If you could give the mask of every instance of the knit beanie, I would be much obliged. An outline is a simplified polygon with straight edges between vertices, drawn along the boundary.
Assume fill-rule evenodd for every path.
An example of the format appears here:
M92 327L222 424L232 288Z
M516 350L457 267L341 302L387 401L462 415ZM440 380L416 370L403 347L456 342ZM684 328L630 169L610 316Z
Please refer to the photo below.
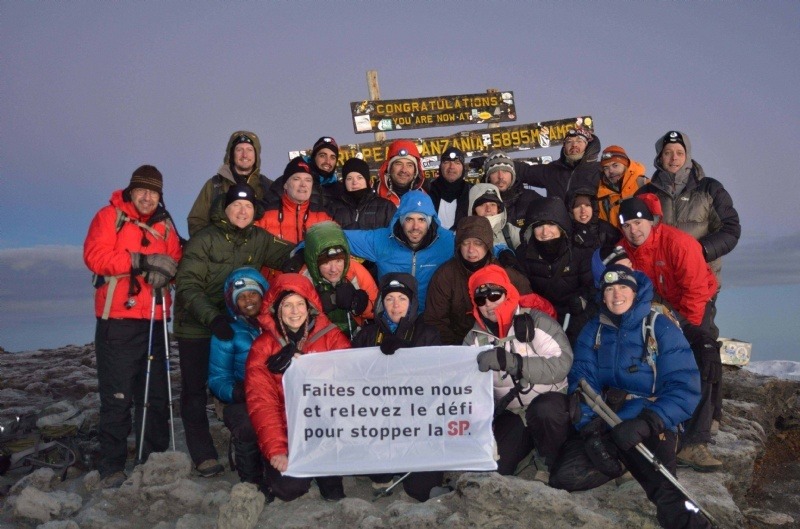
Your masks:
M501 170L509 171L512 176L512 185L516 179L516 175L513 162L503 151L493 151L486 159L483 166L484 177L484 181L488 182L491 174L496 171Z
M238 200L249 200L255 207L256 201L255 192L252 187L247 184L236 184L229 188L225 196L225 206L226 208L232 203Z
M342 168L343 181L349 173L356 172L361 174L365 179L369 188L372 178L369 166L364 160L357 158L349 158L344 164Z
M621 225L631 220L642 219L654 221L653 215L644 201L637 197L630 197L620 201L619 212L619 220Z
M142 165L133 172L129 185L127 189L129 191L138 188L155 191L161 195L163 194L163 179L162 175L158 169L151 165Z
M463 241L469 238L475 238L483 242L489 252L493 249L494 237L490 221L485 217L471 215L461 219L458 224L455 234L455 238L456 252Z
M411 286L407 285L396 279L393 279L383 286L380 293L380 299L383 300L389 294L393 292L399 292L407 296L409 300L413 299L413 290Z
M338 145L335 140L331 137L320 137L315 143L312 149L311 155L312 159L314 158L321 149L326 148L331 150L338 159L339 149Z
M442 154L440 158L440 162L458 160L463 164L465 160L465 153L459 149L455 147L451 146L446 149Z
M568 138L573 137L579 136L583 138L587 143L591 142L593 138L592 132L588 129L582 127L578 127L568 131L565 140Z
M605 289L606 287L619 284L630 287L634 292L638 292L638 285L631 269L623 265L617 264L609 265L603 274L601 284L601 290Z
M255 280L246 276L245 278L240 278L234 281L231 299L235 305L239 296L244 292L251 291L258 292L263 298L264 291L261 285Z
M312 171L309 165L302 156L297 156L290 161L285 168L282 178L283 182L287 180L293 175L299 173L305 173L313 175Z
M626 152L622 147L616 145L612 145L604 149L601 155L601 166L605 166L617 162L629 167L630 163L630 160Z
M681 132L673 130L666 133L658 142L661 143L661 148L658 153L659 156L666 145L670 143L677 143L681 145L686 149L685 141Z
M474 215L475 208L479 206L488 202L495 202L498 206L498 212L503 211L503 203L502 199L492 185L493 189L487 189L480 197L476 198L473 204L473 211L469 213Z

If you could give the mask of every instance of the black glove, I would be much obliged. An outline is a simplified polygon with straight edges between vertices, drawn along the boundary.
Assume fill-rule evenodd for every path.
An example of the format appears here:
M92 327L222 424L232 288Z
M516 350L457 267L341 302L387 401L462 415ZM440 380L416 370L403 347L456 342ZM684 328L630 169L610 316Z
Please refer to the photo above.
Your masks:
M298 273L305 264L304 255L304 248L295 251L283 264L281 271L285 273Z
M703 342L700 348L697 361L702 380L707 381L712 384L720 383L722 376L722 366L719 346L716 341L709 340Z
M401 338L396 335L392 334L386 334L382 340L380 347L382 353L386 355L393 355L399 348L410 347L410 342Z
M533 318L530 313L523 313L514 316L512 319L515 337L519 341L528 343L533 341L535 334L535 326Z
M625 451L629 450L652 435L656 435L662 432L664 428L663 422L657 414L649 409L645 409L635 418L623 421L612 429L611 434L614 442L621 450Z
M472 158L469 162L469 167L476 170L481 170L487 158L486 156L478 156Z
M500 264L503 268L510 269L514 269L518 271L522 271L522 266L517 257L515 253L512 249L508 248L501 251L497 257Z
M132 269L143 275L145 279L153 288L158 289L162 288L167 285L177 272L177 262L167 254L143 254L135 252L131 254L132 265Z
M223 341L230 341L234 336L234 332L226 317L221 314L213 319L210 325L211 330L214 336Z
M290 343L282 347L282 349L276 354L268 358L266 363L269 371L275 374L283 374L290 365L294 356L298 351L295 345Z
M244 386L242 381L238 381L234 383L232 393L232 403L242 403L246 401L245 394Z
M331 312L337 308L337 307L334 301L334 291L325 289L320 286L319 285L316 289L319 295L322 305L322 311L327 314Z
M586 302L582 297L578 296L573 296L568 302L568 306L569 312L573 318L578 315L583 313L586 307Z
M335 298L336 307L348 311L351 309L356 289L350 282L345 279L334 288L335 295L334 300Z
M482 373L490 370L497 371L504 371L515 377L519 377L522 364L522 357L518 354L507 351L501 347L496 348L483 351L478 354L477 359L479 369Z
M355 291L350 311L355 315L359 315L363 313L367 308L369 303L369 295L365 290L359 289Z

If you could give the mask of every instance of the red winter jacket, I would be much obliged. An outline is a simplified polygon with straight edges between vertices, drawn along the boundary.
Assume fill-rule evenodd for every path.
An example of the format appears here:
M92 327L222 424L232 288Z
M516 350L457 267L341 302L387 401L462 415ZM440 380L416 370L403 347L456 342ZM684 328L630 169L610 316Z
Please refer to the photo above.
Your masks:
M131 253L152 254L166 254L179 262L182 252L178 235L165 210L159 206L151 216L143 217L131 202L123 200L123 190L117 190L112 194L109 205L100 209L91 222L84 244L84 262L93 273L106 278L104 284L95 290L95 316L101 318L107 308L107 318L150 319L152 304L152 289L142 276L135 276L140 288L138 294L129 295L131 263ZM160 304L156 309L156 320L163 319ZM159 219L150 226L145 226L154 214ZM166 298L167 312L172 302L169 293ZM129 298L133 298L133 303L127 303ZM111 290L111 300L107 299Z
M288 455L288 436L282 376L271 373L266 366L268 358L278 353L287 342L279 330L273 308L275 301L286 291L294 292L306 299L311 306L310 316L315 318L313 328L309 330L308 338L302 347L302 353L316 353L349 348L351 344L344 334L322 313L320 300L310 280L298 274L289 273L278 276L264 297L261 313L258 318L263 332L253 343L245 366L245 387L247 408L262 453L268 460L275 455Z
M641 246L635 247L624 238L619 242L625 249L635 269L644 272L652 282L656 293L692 325L699 325L702 321L706 305L719 288L714 275L704 258L701 246L692 236L674 227L658 223L654 225L648 238Z
M390 144L386 159L379 169L378 176L378 183L376 189L376 193L381 197L391 201L395 206L399 206L400 198L391 188L389 181L389 164L392 158L399 155L400 151L404 149L417 160L417 175L411 184L410 190L420 189L424 191L423 186L425 182L424 170L422 165L421 158L416 144L410 140L396 140Z

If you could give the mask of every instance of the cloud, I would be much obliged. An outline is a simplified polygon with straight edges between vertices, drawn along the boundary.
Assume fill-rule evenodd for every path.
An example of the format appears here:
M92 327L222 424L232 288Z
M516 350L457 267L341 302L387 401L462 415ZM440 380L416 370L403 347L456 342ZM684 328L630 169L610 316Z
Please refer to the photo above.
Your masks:
M774 239L737 246L732 253L723 258L723 287L737 287L800 284L800 232Z

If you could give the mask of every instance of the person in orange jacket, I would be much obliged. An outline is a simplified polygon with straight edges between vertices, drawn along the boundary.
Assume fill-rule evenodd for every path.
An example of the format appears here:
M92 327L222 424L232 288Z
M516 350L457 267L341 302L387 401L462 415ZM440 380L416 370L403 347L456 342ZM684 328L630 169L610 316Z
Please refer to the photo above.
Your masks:
M258 320L263 332L253 343L245 367L245 389L247 408L262 453L269 462L265 471L265 482L275 496L284 501L290 501L303 495L309 490L312 478L298 478L282 475L288 468L288 433L282 375L297 355L326 352L350 347L350 341L323 313L320 299L310 280L300 274L287 273L279 275L266 294ZM325 500L336 501L345 497L341 476L314 477Z
M396 206L400 204L400 199L407 191L420 189L427 192L423 187L425 183L424 171L419 151L415 143L410 140L396 140L390 144L386 160L379 169L376 191L378 196L388 199Z
M612 145L603 150L600 159L602 174L597 190L598 214L599 219L610 222L615 228L619 228L619 204L622 199L635 195L636 191L651 180L645 176L645 167L639 162L630 159L623 147Z
M95 275L95 314L97 318L95 341L100 409L99 429L100 459L98 465L103 487L118 487L126 480L127 439L131 430L131 407L135 408L137 454L139 449L145 390L145 377L149 376L148 413L142 450L144 460L150 453L167 450L169 443L167 380L164 335L160 330L164 318L168 317L171 299L168 287L177 270L177 264L182 255L179 237L163 204L163 178L158 169L150 165L143 165L134 171L127 189L114 191L108 205L99 210L91 222L84 244L84 262ZM163 296L163 304L156 304L156 294ZM148 355L153 357L147 375ZM158 332L151 332L152 325L157 325Z

